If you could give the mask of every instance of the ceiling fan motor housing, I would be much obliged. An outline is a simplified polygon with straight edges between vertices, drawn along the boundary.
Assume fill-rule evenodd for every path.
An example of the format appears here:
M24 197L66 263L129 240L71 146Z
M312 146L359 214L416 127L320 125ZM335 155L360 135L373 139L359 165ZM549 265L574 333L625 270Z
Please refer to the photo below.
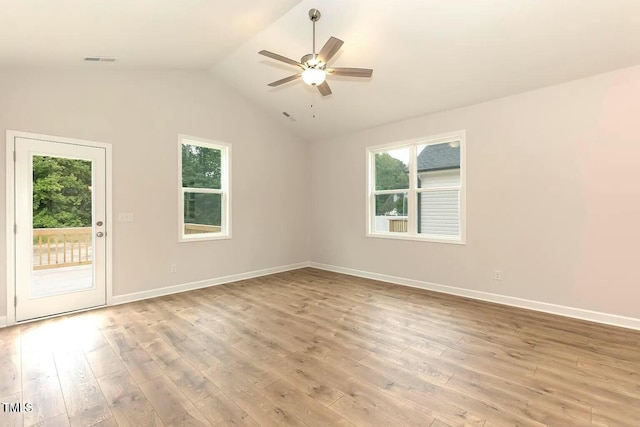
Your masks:
M325 68L326 64L325 64L317 58L317 55L311 54L307 54L302 57L300 61L302 64L310 68L314 68L323 69Z

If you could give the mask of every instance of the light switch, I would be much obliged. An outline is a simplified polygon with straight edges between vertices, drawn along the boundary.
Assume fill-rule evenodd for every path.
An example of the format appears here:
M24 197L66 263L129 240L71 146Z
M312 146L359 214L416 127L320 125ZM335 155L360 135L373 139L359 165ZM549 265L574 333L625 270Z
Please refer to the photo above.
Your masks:
M130 212L120 212L118 215L118 222L134 222L134 214Z

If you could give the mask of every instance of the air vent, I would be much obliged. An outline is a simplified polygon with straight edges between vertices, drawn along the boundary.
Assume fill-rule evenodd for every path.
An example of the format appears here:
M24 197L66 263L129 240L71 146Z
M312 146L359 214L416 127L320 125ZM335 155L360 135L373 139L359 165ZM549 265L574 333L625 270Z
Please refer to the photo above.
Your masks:
M85 56L84 61L89 62L115 62L116 60L116 58L110 57L86 57Z
M286 117L293 121L295 121L295 117L294 119L288 112L284 111L281 113Z

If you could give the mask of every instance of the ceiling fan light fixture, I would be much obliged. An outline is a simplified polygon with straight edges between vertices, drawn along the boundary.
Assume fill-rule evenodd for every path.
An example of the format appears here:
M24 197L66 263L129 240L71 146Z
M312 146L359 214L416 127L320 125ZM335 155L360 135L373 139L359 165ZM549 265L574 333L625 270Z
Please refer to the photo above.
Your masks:
M326 71L321 69L313 68L306 68L302 73L302 78L305 83L312 86L316 86L321 84L325 81L326 77Z

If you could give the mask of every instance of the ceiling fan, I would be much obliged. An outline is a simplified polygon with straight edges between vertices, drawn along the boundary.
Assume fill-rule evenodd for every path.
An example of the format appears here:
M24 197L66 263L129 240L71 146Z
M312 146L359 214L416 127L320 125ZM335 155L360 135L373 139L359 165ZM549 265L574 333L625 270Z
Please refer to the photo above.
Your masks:
M315 44L315 24L320 18L322 13L317 9L310 9L309 14L310 19L313 23L313 50L311 54L304 55L299 62L269 51L261 50L258 54L295 66L299 67L303 70L297 74L269 83L268 86L275 87L297 79L301 77L306 84L317 87L320 93L324 96L330 95L332 92L326 80L327 75L355 77L371 77L373 69L355 68L335 67L327 68L328 63L340 49L344 42L336 37L330 37L319 53L316 53Z

